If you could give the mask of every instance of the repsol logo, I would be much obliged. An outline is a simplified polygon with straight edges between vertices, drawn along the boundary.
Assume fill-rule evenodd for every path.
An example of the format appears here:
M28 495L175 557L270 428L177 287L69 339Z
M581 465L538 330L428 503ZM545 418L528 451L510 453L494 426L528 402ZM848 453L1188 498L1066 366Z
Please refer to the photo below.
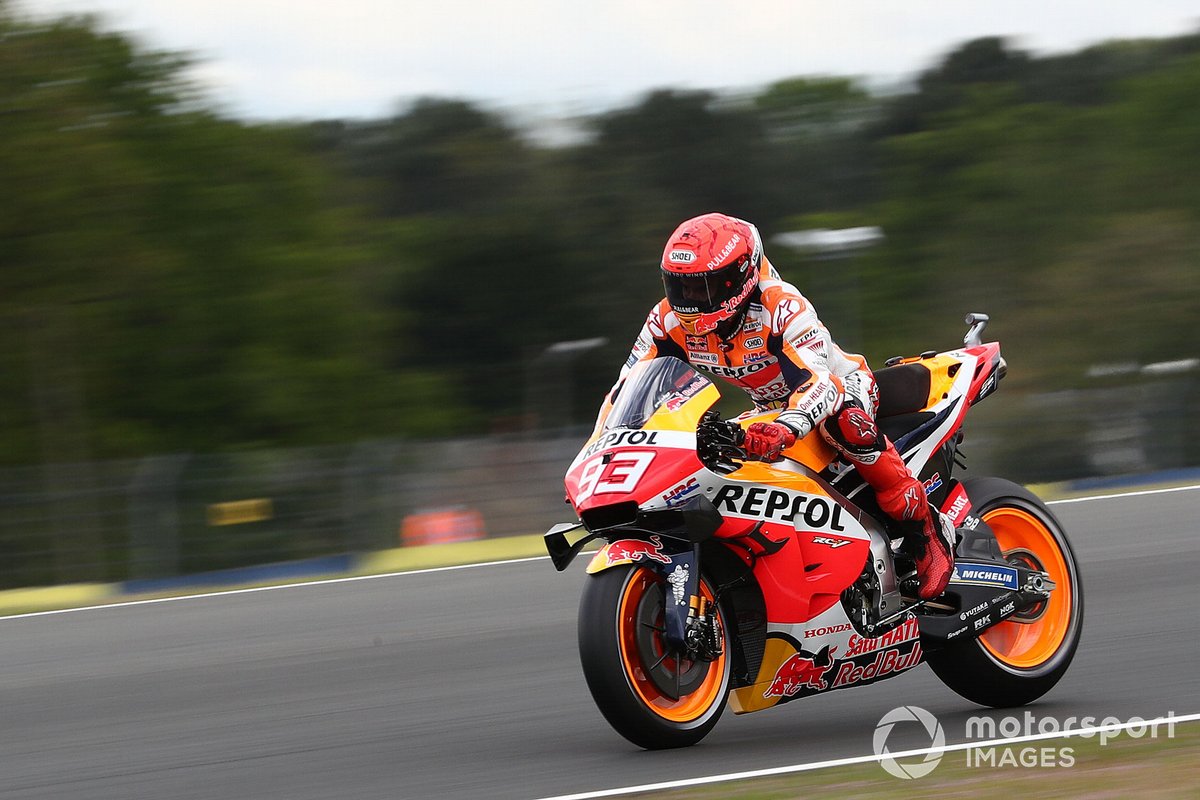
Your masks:
M589 446L582 457L586 458L603 449L625 445L657 445L657 431L628 430L610 432Z
M766 369L773 364L765 362L760 362L745 365L747 366L735 367L717 366L707 367L708 371L721 377L734 378L740 378Z
M822 497L789 492L761 487L747 487L728 484L721 487L713 498L713 502L717 509L744 516L767 518L812 529L824 528L833 531L844 531L841 506Z

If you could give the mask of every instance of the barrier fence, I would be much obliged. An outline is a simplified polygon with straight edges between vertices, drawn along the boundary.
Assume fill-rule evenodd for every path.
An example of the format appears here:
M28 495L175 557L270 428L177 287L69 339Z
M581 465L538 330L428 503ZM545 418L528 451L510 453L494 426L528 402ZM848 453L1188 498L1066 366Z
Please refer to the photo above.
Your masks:
M533 533L544 520L564 518L561 476L586 433L581 430L535 439L493 437L445 442L378 441L342 447L284 449L215 455L165 455L132 460L0 469L0 588L80 582L112 582L154 578L414 544Z
M563 502L562 476L588 431L576 428L526 435L491 436L447 441L373 441L338 447L263 450L213 455L172 454L138 459L0 469L0 588L83 582L113 582L157 578L431 542L535 533L573 517ZM1020 481L1049 481L1200 465L1196 380L1148 383L1132 388L1111 387L985 403L968 420L964 449L970 473L1002 475Z

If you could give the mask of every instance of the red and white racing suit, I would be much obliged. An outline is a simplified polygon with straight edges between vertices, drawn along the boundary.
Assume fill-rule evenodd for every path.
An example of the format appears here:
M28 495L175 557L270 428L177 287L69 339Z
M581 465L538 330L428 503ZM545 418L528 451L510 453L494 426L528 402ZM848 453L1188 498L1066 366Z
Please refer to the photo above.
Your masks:
M640 361L671 355L739 387L747 393L758 410L784 409L776 420L792 429L799 438L808 434L830 415L840 410L847 398L874 417L879 402L873 376L862 355L848 354L835 344L810 303L794 286L785 282L764 257L756 296L752 296L738 332L725 342L715 333L696 336L684 332L665 298L651 310L618 381L618 387L630 368Z
M744 389L759 410L782 409L775 421L790 428L798 439L816 429L855 467L876 494L881 509L893 519L914 521L921 533L916 537L920 572L933 578L922 582L922 597L940 593L949 577L952 558L947 548L923 546L930 536L939 536L953 544L953 530L931 515L923 486L912 474L887 437L878 432L874 420L878 407L878 389L864 357L838 348L806 297L782 279L764 256L756 293L752 295L738 332L725 342L715 333L696 335L685 333L666 298L651 310L618 380L600 413L603 417L629 369L640 361L671 355Z

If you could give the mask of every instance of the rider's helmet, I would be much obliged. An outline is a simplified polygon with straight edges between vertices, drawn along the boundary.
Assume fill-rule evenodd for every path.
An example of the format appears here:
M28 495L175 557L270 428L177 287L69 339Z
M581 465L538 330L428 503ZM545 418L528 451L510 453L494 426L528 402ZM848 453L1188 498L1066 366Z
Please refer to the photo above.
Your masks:
M715 331L724 339L730 338L737 328L758 282L762 256L762 245L757 229L745 221L718 213L709 213L685 221L670 235L663 253L661 269L667 299L686 333L701 335Z

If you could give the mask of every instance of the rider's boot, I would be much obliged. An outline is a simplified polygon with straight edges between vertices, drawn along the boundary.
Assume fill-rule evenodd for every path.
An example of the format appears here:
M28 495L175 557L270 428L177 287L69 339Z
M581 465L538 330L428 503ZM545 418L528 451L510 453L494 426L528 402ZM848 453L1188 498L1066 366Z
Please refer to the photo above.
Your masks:
M930 506L923 485L912 474L890 440L878 432L873 418L860 407L848 402L821 427L825 438L849 460L876 494L881 510L899 523L915 561L918 575L918 597L928 600L938 596L945 590L953 571L954 530L949 520Z
M897 522L897 526L905 539L905 544L914 559L918 577L918 598L928 600L937 597L945 590L953 573L955 537L953 524L926 500L924 488L916 478L908 474L885 489L875 489L881 509ZM885 453L891 452L901 467L908 470L889 441ZM869 485L875 488L875 484L863 474Z

